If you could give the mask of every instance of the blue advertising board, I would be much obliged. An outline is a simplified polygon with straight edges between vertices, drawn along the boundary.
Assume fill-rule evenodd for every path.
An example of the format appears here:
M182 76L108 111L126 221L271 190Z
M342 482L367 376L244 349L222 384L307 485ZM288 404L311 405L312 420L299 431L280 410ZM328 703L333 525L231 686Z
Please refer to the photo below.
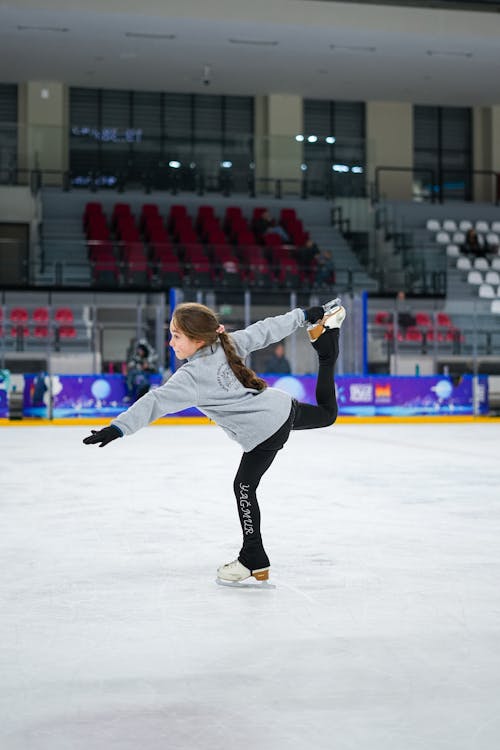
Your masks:
M337 376L335 380L340 414L364 416L377 415L407 416L418 415L470 415L474 413L473 394L473 378L469 375L457 380L444 376ZM125 379L120 375L60 375L52 377L53 413L54 418L75 417L114 417L130 406L126 399ZM300 401L315 404L316 376L264 376L269 386L284 390ZM24 416L47 417L48 389L35 388L35 375L26 375L25 379L24 398ZM483 414L488 413L488 376L478 376L478 413ZM200 415L199 411L193 408L179 413L185 416ZM161 380L160 375L152 377L152 387L160 386ZM2 397L6 405L5 391L0 390L0 417L2 413Z

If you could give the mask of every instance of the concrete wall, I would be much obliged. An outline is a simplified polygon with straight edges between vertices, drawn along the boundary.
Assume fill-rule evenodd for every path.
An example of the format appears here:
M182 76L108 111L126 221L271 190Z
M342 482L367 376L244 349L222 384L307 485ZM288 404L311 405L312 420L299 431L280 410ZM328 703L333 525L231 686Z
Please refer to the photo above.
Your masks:
M47 81L32 81L19 85L18 102L19 133L18 138L18 162L21 169L35 169L65 171L68 167L68 111L69 107L67 86L61 82ZM54 176L53 183L60 184L60 176ZM50 177L45 176L46 185L51 183Z
M291 179L296 180L302 177L301 167L302 159L302 144L295 140L295 136L303 132L303 112L302 97L286 94L270 94L272 95L255 97L255 162L256 178Z
M373 183L375 179L375 167L380 166L403 167L409 168L413 167L413 104L405 102L391 102L373 101L366 104L367 169L369 182ZM412 172L401 172L395 171L382 173L379 184L381 196L391 200L412 200Z

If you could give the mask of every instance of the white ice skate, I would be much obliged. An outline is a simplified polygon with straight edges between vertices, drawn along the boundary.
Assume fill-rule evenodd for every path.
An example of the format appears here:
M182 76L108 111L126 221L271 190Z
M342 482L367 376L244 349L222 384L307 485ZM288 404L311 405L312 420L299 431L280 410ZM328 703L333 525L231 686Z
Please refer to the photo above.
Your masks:
M218 568L217 573L217 582L228 585L237 585L249 578L253 576L257 581L266 582L269 577L269 572L270 568L268 567L251 570L240 563L239 560L235 560Z
M346 316L346 312L344 307L342 307L340 298L336 298L323 305L324 317L318 322L308 324L307 328L307 332L311 342L316 341L323 332L328 329L340 328Z

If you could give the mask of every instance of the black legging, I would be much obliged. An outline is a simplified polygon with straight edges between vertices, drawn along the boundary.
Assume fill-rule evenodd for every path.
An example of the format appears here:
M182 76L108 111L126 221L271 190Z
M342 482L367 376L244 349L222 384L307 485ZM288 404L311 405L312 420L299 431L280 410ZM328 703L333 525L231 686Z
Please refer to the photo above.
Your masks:
M324 332L314 344L319 356L319 366L316 387L316 397L317 405L304 404L294 400L289 417L277 432L250 451L243 454L233 485L243 536L243 545L238 558L243 565L252 570L269 566L269 560L263 546L260 528L260 511L256 494L261 478L271 465L278 452L287 441L291 430L311 429L329 426L335 422L338 411L334 383L334 368L338 355L339 329L332 329Z

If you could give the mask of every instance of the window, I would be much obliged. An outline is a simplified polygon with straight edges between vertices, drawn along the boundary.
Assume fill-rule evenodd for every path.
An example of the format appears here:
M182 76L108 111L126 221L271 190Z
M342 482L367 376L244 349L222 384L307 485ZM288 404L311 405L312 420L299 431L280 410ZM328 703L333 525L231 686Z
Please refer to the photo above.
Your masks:
M304 104L304 150L303 155L310 192L319 194L327 193L342 196L365 196L365 174L366 158L365 135L365 104L357 102L341 102L305 99Z
M472 187L471 181L472 161L472 116L470 108L460 107L419 106L414 106L414 161L416 186L427 197L432 194L443 200L455 199L462 200L470 200Z
M17 150L18 146L17 131L18 115L17 111L18 103L18 92L17 85L13 84L0 84L0 182L4 184L17 181L15 173L17 166Z
M216 183L225 169L234 182L246 184L250 163L253 159L252 149L253 127L253 99L249 97L143 92L72 88L70 92L70 161L73 179L84 182L89 172L99 173L104 184L123 177L129 181L143 182L148 177L157 188L168 187L175 173L178 187L193 188L196 176L202 175L209 189L211 182Z

